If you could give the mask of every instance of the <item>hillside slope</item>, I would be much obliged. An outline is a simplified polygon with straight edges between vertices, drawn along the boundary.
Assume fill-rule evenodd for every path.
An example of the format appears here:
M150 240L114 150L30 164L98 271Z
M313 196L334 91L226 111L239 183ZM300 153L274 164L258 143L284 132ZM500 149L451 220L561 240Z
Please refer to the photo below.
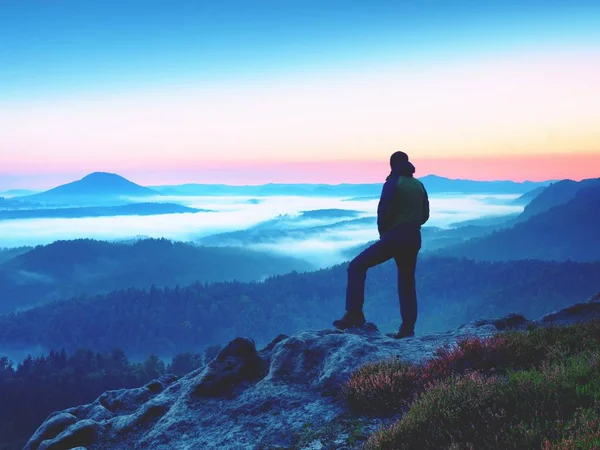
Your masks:
M567 203L575 198L580 191L587 188L596 188L600 187L600 178L585 179L579 182L571 180L563 180L549 185L536 195L526 206L519 220L525 220L536 215L547 211L557 206Z
M202 247L160 239L144 239L131 244L116 243L83 239L70 241L58 241L52 244L37 247L0 264L0 312L8 312L55 300L86 294L91 295L126 288L147 288L151 286L167 286L186 285L196 281L209 282L234 280L245 281L260 280L272 275L296 271L310 270L312 266L302 260L239 248L226 248Z
M46 305L16 314L0 316L0 349L18 349L35 347L76 349L82 346L99 351L120 347L132 356L155 354L170 356L211 344L224 344L236 336L251 336L261 345L279 333L293 333L301 330L330 327L332 321L343 313L346 282L346 265L340 265L329 269L306 273L292 273L271 278L259 283L238 283L197 284L177 289L128 289L85 299L72 299ZM474 319L520 312L528 316L537 316L570 304L579 298L585 298L600 290L600 262L592 263L521 261L506 263L484 263L467 260L436 258L423 258L419 261L417 277L419 301L418 333L449 329ZM395 264L389 263L371 270L368 275L365 308L366 317L385 331L392 331L399 326L400 319L397 296L397 278Z
M516 199L511 203L525 206L530 203L544 191L548 187L544 186L540 186L528 192L527 192Z
M534 259L564 261L568 260L581 261L600 261L600 183L596 186L580 189L574 198L565 203L530 217L510 228L502 229L485 236L477 238L440 250L437 254L446 256L471 258L479 260L498 261L525 259Z

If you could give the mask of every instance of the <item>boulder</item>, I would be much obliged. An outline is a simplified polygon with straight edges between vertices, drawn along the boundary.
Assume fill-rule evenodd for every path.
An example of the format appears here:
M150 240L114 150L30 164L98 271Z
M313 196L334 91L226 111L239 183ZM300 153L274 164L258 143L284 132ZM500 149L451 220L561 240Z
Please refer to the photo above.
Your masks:
M51 415L34 434L24 448L24 450L33 450L37 449L42 441L53 439L62 432L69 426L75 423L79 420L76 416L65 412L53 415Z
M522 314L513 313L501 318L487 319L475 321L471 323L466 325L462 325L460 328L471 325L477 327L488 325L492 325L498 330L504 331L510 329L525 329L529 322Z
M196 387L193 391L195 395L206 397L215 397L233 393L234 389L243 383L257 381L266 374L268 367L268 362L260 357L252 340L245 338L236 338L220 351L216 358L208 364L196 381Z
M539 319L535 323L543 326L554 325L569 325L588 321L600 318L600 293L596 293L587 301L582 303L578 303L559 311L548 314Z
M42 441L37 448L39 450L59 450L70 449L78 447L87 447L94 444L103 427L101 423L88 419L84 419L68 427L56 437L52 439Z

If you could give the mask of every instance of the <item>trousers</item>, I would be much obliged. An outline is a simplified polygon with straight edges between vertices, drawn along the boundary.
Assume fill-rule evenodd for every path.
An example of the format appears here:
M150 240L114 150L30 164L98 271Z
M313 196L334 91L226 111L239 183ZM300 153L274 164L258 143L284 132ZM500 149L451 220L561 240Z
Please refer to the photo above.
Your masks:
M398 277L398 295L403 329L413 330L417 319L417 299L415 277L415 272L418 253L421 247L421 234L419 225L405 224L395 227L387 232L375 243L366 249L350 262L347 270L346 311L351 312L357 312L362 311L364 302L366 277L368 269L394 258L397 267Z

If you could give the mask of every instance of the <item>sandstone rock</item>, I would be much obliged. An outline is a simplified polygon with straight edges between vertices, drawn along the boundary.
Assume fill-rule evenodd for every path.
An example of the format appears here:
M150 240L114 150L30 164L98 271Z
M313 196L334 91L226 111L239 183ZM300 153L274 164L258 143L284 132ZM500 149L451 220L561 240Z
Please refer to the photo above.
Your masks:
M245 338L236 338L220 351L217 357L208 364L197 380L194 394L206 397L218 396L229 393L232 393L235 387L245 382L257 381L265 375L268 367L268 361L262 359L259 355L252 340Z
M548 314L539 319L535 323L543 326L554 325L568 325L600 318L600 293L597 293L586 302L582 303L578 303L559 311Z
M95 442L97 437L102 431L103 425L95 421L88 419L84 419L70 426L53 439L42 441L37 448L39 450L59 450L70 449L78 447L87 447Z
M32 450L37 449L42 441L52 439L59 435L64 429L78 421L78 418L71 414L65 412L50 416L35 433L24 448L24 450Z
M457 337L467 335L489 335L498 331L493 325L470 326L461 329L412 339L396 340L384 336L373 326L349 329L345 332L334 329L302 332L290 337L280 336L259 352L251 339L238 338L225 347L206 367L177 380L171 378L170 385L163 380L154 381L141 388L105 392L92 404L72 409L79 419L75 425L90 431L90 439L83 439L82 432L71 428L66 429L67 434L56 437L42 434L51 421L44 424L28 444L30 449L53 448L65 442L86 446L87 450L145 448L161 450L185 448L223 449L290 448L294 434L300 432L306 423L323 427L347 411L338 396L340 386L357 367L366 362L397 356L413 362L431 357L438 346L455 342Z
M514 313L501 318L489 319L480 320L472 322L471 325L478 327L485 325L490 325L494 326L497 330L518 329L524 329L529 322L523 315ZM459 328L461 328L469 325L464 325Z
M590 303L596 302L600 302L600 292L598 292L590 297L587 302Z

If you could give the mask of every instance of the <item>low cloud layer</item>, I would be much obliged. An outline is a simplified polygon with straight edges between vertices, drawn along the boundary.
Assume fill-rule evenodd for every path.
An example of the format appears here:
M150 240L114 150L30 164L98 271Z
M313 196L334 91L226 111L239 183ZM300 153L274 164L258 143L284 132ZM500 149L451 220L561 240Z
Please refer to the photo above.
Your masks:
M121 240L139 237L163 237L176 240L201 242L211 235L251 229L260 229L272 233L270 239L259 239L251 244L242 238L238 244L313 260L323 266L344 261L342 251L377 238L377 231L373 219L376 214L377 200L352 200L337 198L282 197L268 197L253 203L249 197L161 197L160 200L213 211L190 214L170 214L145 217L131 216L67 219L39 219L0 221L0 247L30 246L49 243L58 240L81 238L91 238L103 240ZM496 216L520 212L523 208L509 203L516 196L456 195L431 196L432 215L428 226L446 227L453 223L485 216ZM308 210L342 210L325 214L305 214ZM223 239L223 245L237 245L228 239ZM212 239L210 245L219 245L219 239Z

